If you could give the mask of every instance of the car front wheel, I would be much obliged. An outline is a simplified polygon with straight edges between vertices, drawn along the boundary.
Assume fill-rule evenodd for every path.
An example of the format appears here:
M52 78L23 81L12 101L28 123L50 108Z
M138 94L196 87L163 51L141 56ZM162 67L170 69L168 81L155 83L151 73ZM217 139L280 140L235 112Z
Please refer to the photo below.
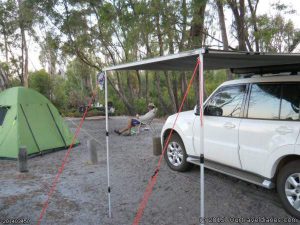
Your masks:
M179 135L177 134L172 134L172 137L171 137L166 150L164 154L165 159L167 162L168 166L172 169L176 171L182 171L180 172L186 171L191 168L191 164L186 161L187 157L186 151L183 143Z
M277 179L277 190L282 203L286 211L296 218L300 220L300 160L298 160L289 163L282 168L279 173Z

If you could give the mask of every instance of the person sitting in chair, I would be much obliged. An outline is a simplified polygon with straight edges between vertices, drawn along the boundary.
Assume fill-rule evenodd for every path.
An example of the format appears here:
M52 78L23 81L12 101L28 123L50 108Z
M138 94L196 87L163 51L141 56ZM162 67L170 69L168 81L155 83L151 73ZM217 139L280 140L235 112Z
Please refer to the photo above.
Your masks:
M129 131L129 134L131 134L131 128L140 124L141 123L151 120L155 117L157 109L153 103L149 103L148 106L148 112L144 115L140 116L138 113L135 118L132 118L128 120L128 123L126 127L122 129L116 130L113 131L119 135L123 134L124 132Z

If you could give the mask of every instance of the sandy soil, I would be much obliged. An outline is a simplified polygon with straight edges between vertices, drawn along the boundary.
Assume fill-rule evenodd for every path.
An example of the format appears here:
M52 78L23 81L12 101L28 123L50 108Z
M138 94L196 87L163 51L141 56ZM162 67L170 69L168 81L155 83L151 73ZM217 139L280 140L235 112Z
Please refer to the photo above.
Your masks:
M101 118L85 121L83 128L85 132L81 132L80 137L81 145L73 149L72 153L58 184L56 191L51 200L42 224L74 224L78 225L87 224L119 225L132 224L133 220L149 179L153 173L159 157L152 154L152 134L148 131L144 131L140 135L127 137L115 135L112 130L126 124L126 117L111 117L110 122L110 140L112 204L113 218L107 218L107 183L105 137L105 121ZM29 219L31 224L36 224L51 184L66 152L64 150L29 159L29 173L21 174L17 172L17 161L0 160L0 224L2 219L15 218ZM237 219L248 218L270 217L279 218L291 218L288 214L283 210L275 191L262 188L206 169L205 186L205 198L206 206L205 213L208 218L217 218L226 220L224 224L232 224L228 221L231 216ZM191 171L184 173L174 172L163 162L154 191L149 201L140 224L167 225L178 224L187 225L198 224L199 218L199 167L194 167ZM98 149L99 165L90 165L86 142L92 135L99 143ZM68 119L71 129L75 131L75 125L79 123L78 119L72 120ZM155 125L159 131L164 121L156 120Z

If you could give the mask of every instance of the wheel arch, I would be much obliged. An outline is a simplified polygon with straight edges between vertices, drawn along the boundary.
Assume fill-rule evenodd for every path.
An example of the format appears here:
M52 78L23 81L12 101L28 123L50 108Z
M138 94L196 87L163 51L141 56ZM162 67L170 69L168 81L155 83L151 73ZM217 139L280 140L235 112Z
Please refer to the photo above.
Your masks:
M272 179L275 180L276 180L279 172L281 168L282 168L287 164L294 161L299 160L300 160L300 155L292 154L288 155L287 155L278 159L274 166L275 167L274 171L275 171L274 175Z
M170 128L169 128L165 130L162 137L162 145L163 145L165 141L168 137L171 132L172 129ZM184 140L182 139L180 133L175 129L174 128L173 131L172 135L175 134L176 134L181 138L182 142ZM184 141L183 143L185 144Z

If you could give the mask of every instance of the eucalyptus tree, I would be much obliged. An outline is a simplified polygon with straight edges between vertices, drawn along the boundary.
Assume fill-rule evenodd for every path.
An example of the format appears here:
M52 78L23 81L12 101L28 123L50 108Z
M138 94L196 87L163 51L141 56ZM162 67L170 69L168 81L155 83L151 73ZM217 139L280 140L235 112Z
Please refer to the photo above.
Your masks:
M9 70L8 74L12 76L18 76L21 82L24 86L28 87L28 63L29 59L28 52L28 39L31 38L33 39L35 33L33 27L35 23L39 20L39 16L36 13L36 8L31 0L1 0L0 9L0 33L3 37L1 44L4 50L5 54L5 62L8 66Z
M209 42L209 38L213 39L216 32L214 27L210 25L211 21L218 20L225 49L233 49L229 45L229 40L233 40L238 45L236 49L240 50L259 51L265 50L272 51L284 51L294 49L299 41L299 34L290 22L284 20L282 16L257 15L257 10L259 6L259 0L142 0L138 1L132 0L65 0L45 1L31 0L44 18L43 20L46 36L42 44L42 61L50 66L50 70L54 71L59 57L79 60L97 71L108 65L113 65L186 50L198 48ZM160 107L164 114L178 111L180 98L187 88L187 81L191 76L187 73L181 73L179 77L177 72L135 72L116 72L110 75L108 80L111 87L130 114L135 114L137 102L145 101L155 101ZM232 15L232 31L227 34L224 10L228 10ZM195 101L198 91L198 83L196 79L194 95L190 102ZM216 8L210 8L212 12L208 12L207 7L212 2L216 3ZM78 77L85 83L85 76ZM85 88L92 89L93 83ZM219 17L214 17L217 12ZM227 77L231 79L231 73ZM188 108L193 104L187 104Z

